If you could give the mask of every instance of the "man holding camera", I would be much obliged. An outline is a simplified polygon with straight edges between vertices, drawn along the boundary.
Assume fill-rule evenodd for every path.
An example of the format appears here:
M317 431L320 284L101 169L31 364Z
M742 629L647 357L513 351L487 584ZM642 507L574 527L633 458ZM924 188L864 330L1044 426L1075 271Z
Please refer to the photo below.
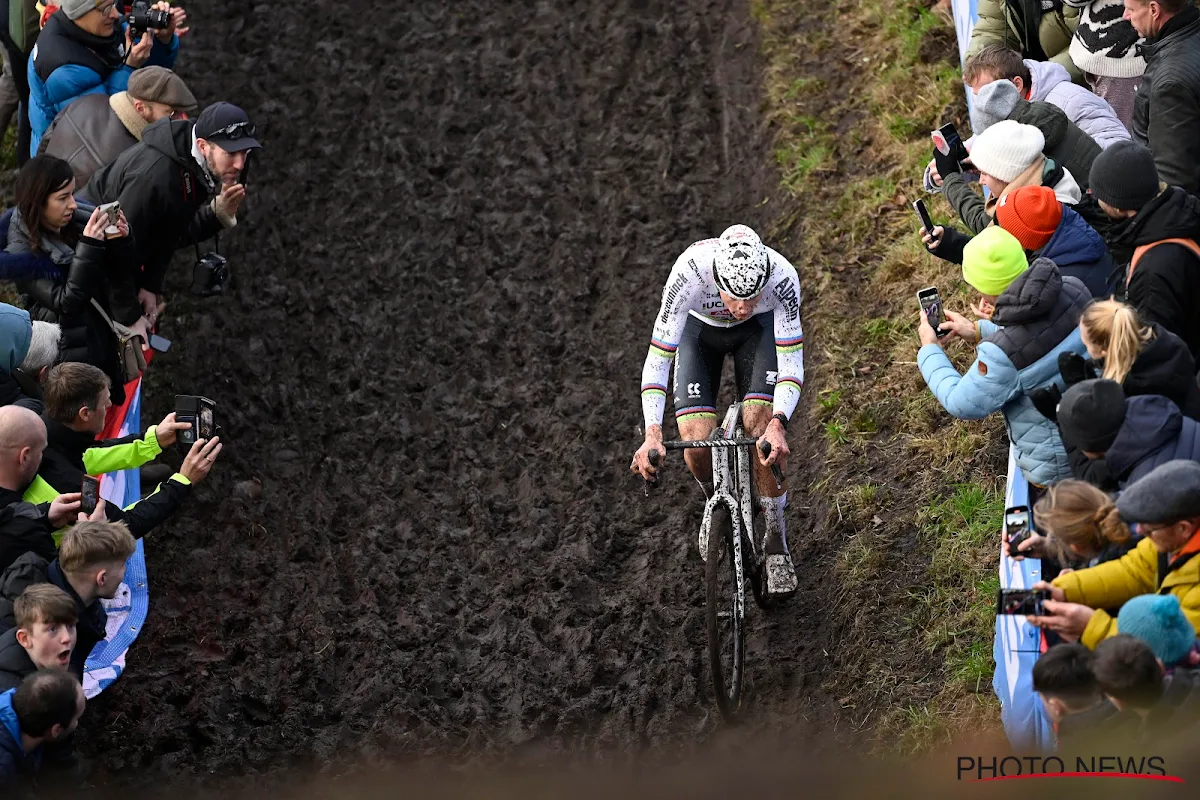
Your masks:
M236 215L247 193L242 178L250 151L261 148L252 122L241 108L221 101L204 109L195 121L162 119L146 128L141 143L125 151L115 162L97 171L84 193L86 201L98 204L119 201L131 225L143 271L140 277L139 301L151 326L156 322L166 270L177 247L214 237L222 230L236 226ZM119 320L131 326L136 320Z
M42 137L54 118L76 99L92 93L112 95L125 90L132 72L146 64L173 67L178 47L176 32L186 20L186 12L179 8L172 9L168 2L136 3L129 23L125 23L115 0L64 0L45 25L31 54L27 68L30 91L29 112L31 131L30 155L36 154Z

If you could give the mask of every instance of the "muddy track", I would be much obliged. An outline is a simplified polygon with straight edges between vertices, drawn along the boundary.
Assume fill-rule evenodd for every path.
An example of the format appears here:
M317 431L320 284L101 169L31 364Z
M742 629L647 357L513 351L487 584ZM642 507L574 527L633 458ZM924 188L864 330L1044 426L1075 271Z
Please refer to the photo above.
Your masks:
M179 519L147 543L153 598L149 624L130 655L128 672L90 709L84 743L111 787L436 754L464 763L479 758L531 759L586 748L625 754L675 754L753 733L805 738L835 728L836 711L820 687L830 635L821 620L830 597L810 572L800 596L766 620L756 609L749 637L752 723L735 733L722 729L711 701L704 650L701 567L693 539L699 508L696 488L678 461L657 496L647 501L626 470L641 422L636 391L651 321L668 267L685 246L738 220L766 230L777 203L761 204L776 184L759 113L757 44L744 1L493 4L488 2L368 4L304 0L285 6L222 0L199 9L179 67L202 102L228 98L249 110L267 147L253 171L248 217L225 244L239 282L231 296L203 303L173 293L165 333L177 346L154 366L145 419L158 419L175 392L203 393L220 401L228 444L219 468ZM805 500L793 499L802 565Z

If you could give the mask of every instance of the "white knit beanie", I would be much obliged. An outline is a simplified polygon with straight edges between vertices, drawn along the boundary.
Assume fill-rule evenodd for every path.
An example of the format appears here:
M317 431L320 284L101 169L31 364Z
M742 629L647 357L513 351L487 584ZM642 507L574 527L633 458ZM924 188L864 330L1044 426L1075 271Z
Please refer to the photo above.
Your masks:
M1124 6L1123 0L1095 0L1083 7L1079 22L1069 47L1069 55L1072 61L1081 71L1102 77L1117 78L1134 78L1142 75L1147 67L1144 59L1138 54L1135 45L1141 40L1130 22L1123 20Z
M970 159L979 170L1005 182L1011 182L1023 172L1042 154L1045 143L1044 135L1038 128L1011 120L1002 120L989 127L976 137L970 150Z

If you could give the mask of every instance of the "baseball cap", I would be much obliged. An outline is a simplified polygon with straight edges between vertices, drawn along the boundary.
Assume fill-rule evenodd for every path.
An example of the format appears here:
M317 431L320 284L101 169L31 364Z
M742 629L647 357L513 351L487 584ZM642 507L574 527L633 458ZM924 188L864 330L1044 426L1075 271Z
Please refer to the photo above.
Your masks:
M219 102L205 108L196 120L195 129L196 136L212 143L231 153L263 148L257 140L255 127L242 109L228 102Z

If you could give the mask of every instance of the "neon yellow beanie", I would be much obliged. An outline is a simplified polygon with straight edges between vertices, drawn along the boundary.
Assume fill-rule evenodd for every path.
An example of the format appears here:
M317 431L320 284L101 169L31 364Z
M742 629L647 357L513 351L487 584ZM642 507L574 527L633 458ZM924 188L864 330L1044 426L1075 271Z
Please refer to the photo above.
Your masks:
M962 269L964 280L983 295L998 296L1019 276L1029 267L1021 244L1012 233L992 224L974 237L964 246Z

